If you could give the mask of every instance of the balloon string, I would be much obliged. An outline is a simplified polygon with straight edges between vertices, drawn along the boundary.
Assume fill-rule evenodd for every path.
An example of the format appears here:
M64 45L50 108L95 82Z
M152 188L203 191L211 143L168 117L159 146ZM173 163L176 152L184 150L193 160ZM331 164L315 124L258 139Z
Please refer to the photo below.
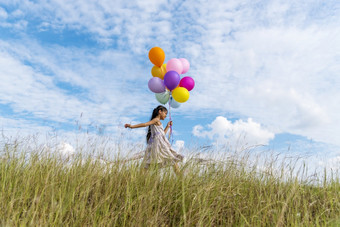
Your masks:
M171 118L171 105L170 104L172 96L172 92L170 93L169 104L169 115L170 123L172 119ZM170 125L169 142L171 137L172 138L171 142L171 146L173 144L173 140L172 129L172 125Z

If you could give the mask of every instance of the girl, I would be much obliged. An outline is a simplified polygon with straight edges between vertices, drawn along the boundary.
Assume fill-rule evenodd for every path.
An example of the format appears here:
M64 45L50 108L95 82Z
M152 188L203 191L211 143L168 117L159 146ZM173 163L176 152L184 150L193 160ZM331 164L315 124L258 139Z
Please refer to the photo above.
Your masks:
M160 165L161 167L169 164L173 165L175 173L179 175L180 171L177 162L182 161L184 157L172 149L171 145L166 137L166 134L170 126L172 126L172 121L169 121L165 129L164 130L160 121L165 119L167 115L167 111L166 107L160 105L154 109L151 118L149 122L139 124L135 125L125 124L125 128L129 128L134 129L132 128L148 127L148 132L146 137L147 145L144 155L145 168L149 168L150 165L155 164Z

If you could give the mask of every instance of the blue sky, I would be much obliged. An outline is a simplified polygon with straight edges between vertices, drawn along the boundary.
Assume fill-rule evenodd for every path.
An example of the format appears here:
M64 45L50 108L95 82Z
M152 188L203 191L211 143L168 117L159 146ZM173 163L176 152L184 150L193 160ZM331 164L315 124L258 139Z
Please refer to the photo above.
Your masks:
M103 134L115 137L124 132L129 140L144 141L145 129L127 131L121 127L126 123L136 123L148 121L153 108L158 105L153 93L148 88L147 84L151 76L152 63L148 60L148 51L155 46L161 47L166 53L165 62L173 58L187 58L192 66L186 75L194 78L196 85L187 102L171 112L174 123L174 145L186 147L196 143L217 145L228 144L235 146L261 144L280 152L313 153L317 161L321 156L324 160L320 165L332 163L336 166L340 161L340 25L340 3L336 1L223 1L219 0L207 1L67 1L63 0L35 1L22 0L0 1L0 125L9 134L46 133L55 129L61 134L69 135L77 133L77 122L95 134ZM105 130L98 133L98 127Z

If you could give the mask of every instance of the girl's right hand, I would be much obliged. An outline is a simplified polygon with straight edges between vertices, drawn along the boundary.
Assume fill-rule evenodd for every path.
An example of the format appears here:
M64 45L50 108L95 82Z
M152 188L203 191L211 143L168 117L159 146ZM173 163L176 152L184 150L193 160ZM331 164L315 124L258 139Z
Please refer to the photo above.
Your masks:
M131 128L131 125L129 124L125 124L125 128Z
M172 120L171 122L170 120L167 124L168 127L172 126L173 124Z

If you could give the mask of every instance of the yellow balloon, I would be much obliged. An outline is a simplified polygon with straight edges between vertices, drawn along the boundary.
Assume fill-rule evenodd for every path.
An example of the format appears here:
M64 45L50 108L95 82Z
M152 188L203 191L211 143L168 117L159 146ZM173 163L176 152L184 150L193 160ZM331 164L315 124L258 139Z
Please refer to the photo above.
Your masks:
M151 73L153 77L158 77L163 80L164 78L165 72L166 74L166 69L162 66L163 67L153 66L151 70Z
M166 68L166 64L164 64L161 66L162 74L163 72L163 77L164 79L164 75L165 75L167 71Z
M180 103L182 103L186 102L189 98L190 95L188 90L186 88L182 87L179 87L175 88L172 92L172 96L175 100L176 101Z

